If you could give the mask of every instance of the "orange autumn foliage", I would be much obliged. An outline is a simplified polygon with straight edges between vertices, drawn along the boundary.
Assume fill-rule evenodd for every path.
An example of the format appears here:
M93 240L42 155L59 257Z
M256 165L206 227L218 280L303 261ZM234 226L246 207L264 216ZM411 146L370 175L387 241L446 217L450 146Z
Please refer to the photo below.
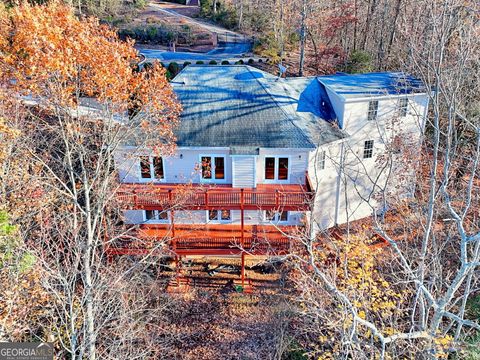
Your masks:
M152 123L167 140L173 140L173 134L171 130L176 124L180 108L172 89L165 77L165 70L158 64L147 71L137 71L138 55L131 41L124 42L119 39L115 31L105 25L101 25L96 18L77 18L70 7L55 1L45 5L31 5L26 2L9 9L0 3L0 81L20 94L46 101L46 107L59 106L73 108L78 104L81 97L93 97L113 113L125 113L131 107L148 114Z

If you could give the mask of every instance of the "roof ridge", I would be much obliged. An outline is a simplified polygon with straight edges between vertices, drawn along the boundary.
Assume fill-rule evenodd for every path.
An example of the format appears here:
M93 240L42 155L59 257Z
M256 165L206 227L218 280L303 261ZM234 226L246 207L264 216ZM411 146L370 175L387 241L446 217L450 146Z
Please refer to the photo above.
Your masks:
M257 82L264 90L270 97L278 107L282 113L286 116L287 121L290 121L292 125L300 131L302 135L307 141L310 145L316 147L316 146L299 126L292 121L291 116L287 113L283 107L270 92L259 80L259 79L254 77L254 78ZM253 75L253 74L250 69L252 67L248 66L247 67L248 71Z

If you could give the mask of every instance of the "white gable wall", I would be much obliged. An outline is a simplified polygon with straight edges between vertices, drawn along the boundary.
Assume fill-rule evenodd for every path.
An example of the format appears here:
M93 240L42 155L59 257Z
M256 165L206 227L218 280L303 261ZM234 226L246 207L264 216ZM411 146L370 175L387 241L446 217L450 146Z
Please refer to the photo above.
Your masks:
M410 146L419 147L424 125L424 118L429 101L425 95L409 95L409 107L407 116L400 118L398 110L399 99L405 96L392 96L379 98L378 117L377 121L367 121L369 100L345 102L343 123L344 129L350 136L343 144L344 158L343 165L339 167L341 148L335 149L333 157L337 159L336 169L330 169L326 178L321 180L322 186L317 195L317 201L316 218L319 223L328 225L339 224L360 219L371 215L374 209L379 210L383 208L384 204L375 200L378 196L378 191L384 188L389 174L389 168L383 168L386 163L379 158L385 151L387 145L391 144L394 136L398 136ZM365 140L374 140L373 158L363 159ZM388 186L392 189L399 174L396 170L401 171L400 175L404 176L405 168L394 169L390 176ZM333 177L342 169L340 177L336 179L337 184L335 191ZM326 205L333 211L329 214L322 208ZM310 170L310 174L314 174L314 170ZM336 200L332 199L335 192ZM394 162L394 168L398 165ZM331 207L333 201L335 206Z
M327 146L323 146L314 151L311 151L309 155L309 165L308 170L311 183L313 188L316 193L312 217L315 223L317 230L328 228L335 225L336 220L335 216L335 212L337 197L337 187L340 154L342 146L341 142ZM325 152L325 165L323 169L320 168L321 156L321 152Z

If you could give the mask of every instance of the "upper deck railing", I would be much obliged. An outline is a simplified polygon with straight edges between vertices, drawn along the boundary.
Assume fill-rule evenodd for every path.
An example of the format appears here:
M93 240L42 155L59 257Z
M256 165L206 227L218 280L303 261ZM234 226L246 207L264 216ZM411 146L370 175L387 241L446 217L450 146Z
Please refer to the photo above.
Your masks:
M314 193L307 172L304 185L271 185L250 189L242 189L230 187L218 187L206 188L200 185L171 184L173 185L157 184L148 185L142 184L128 184L122 185L117 193L117 199L121 204L130 209L156 210L171 209L242 209L247 210L264 209L281 209L286 211L299 210L309 210L314 197Z

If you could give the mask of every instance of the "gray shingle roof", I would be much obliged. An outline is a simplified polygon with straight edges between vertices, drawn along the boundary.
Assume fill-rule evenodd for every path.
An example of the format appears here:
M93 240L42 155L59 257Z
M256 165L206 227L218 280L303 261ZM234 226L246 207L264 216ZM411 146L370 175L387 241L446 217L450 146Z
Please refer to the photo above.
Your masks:
M183 107L180 126L176 132L178 146L194 147L230 147L236 154L247 154L256 153L258 148L314 148L320 142L324 143L340 139L346 135L311 111L316 105L303 106L303 112L298 102L302 94L312 81L318 83L315 78L302 78L298 81L279 79L272 75L245 65L233 66L204 66L190 65L174 78L172 84Z

